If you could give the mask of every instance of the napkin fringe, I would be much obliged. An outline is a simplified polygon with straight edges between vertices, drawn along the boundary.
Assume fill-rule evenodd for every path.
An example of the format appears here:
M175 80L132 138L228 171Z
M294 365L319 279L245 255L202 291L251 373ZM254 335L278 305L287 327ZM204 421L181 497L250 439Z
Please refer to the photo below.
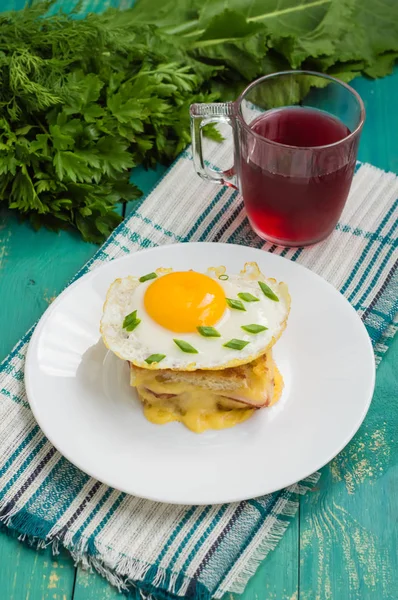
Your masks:
M242 594L249 580L255 573L270 551L274 550L283 536L287 528L297 513L300 502L300 497L309 491L313 490L319 479L321 474L320 472L315 472L301 481L299 484L294 484L285 490L298 498L295 500L280 500L275 507L274 514L271 514L265 519L261 534L261 538L245 563L243 569L237 572L232 571L228 579L223 582L214 597L215 600L222 597L228 591L230 591L231 583L229 579L233 579L233 592L237 594ZM281 517L287 517L282 520Z
M60 544L67 549L75 562L85 569L94 569L120 592L128 592L134 595L136 600L156 600L152 594L157 592L160 587L168 598L183 597L194 588L195 600L211 600L211 595L205 586L193 578L160 566L148 564L115 551L108 546L104 545L93 537L77 536L72 530L63 535L55 534L43 538L43 532L38 530L26 531L29 517L24 510L4 505L0 517L1 526L13 530L19 540L39 550L51 546L53 554L58 554ZM264 513L264 524L247 548L248 556L242 569L237 565L229 574L213 596L215 600L221 598L231 587L232 580L233 591L238 594L242 593L249 580L255 573L259 565L278 544L288 526L297 513L300 501L300 497L315 486L320 476L319 471L286 489L275 505L271 513ZM246 501L262 514L264 510L260 499ZM17 534L25 529L25 533Z
M259 566L264 560L270 551L274 550L283 536L288 526L289 526L292 519L278 520L278 517L269 517L273 519L272 525L267 531L267 535L260 542L257 548L252 554L245 564L244 569L235 575L233 585L234 593L239 594L243 593L249 580L256 572ZM222 597L225 593L224 585L217 592L214 598L217 599Z

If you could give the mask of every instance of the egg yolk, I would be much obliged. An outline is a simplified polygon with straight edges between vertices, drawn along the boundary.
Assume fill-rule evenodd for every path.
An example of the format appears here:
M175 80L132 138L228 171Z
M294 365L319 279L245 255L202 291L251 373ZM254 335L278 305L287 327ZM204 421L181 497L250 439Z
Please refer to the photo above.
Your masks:
M212 326L216 324L223 314L226 308L226 301L224 291L219 283L206 275L192 271L185 272L174 272L160 277L152 282L148 287L144 296L144 305L147 312L152 319L160 325L169 330L180 333L196 332L198 326Z

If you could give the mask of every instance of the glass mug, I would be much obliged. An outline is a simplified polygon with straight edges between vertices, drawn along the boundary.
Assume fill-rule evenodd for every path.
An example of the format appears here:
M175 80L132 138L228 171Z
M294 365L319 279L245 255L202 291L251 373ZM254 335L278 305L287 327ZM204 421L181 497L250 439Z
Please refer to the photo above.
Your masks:
M202 178L234 187L241 192L249 221L254 231L263 239L278 245L289 246L304 246L323 240L333 231L344 207L353 178L360 135L365 117L364 105L359 95L348 85L328 75L307 71L286 71L265 76L255 81L247 87L235 102L204 104L194 104L190 106L194 168ZM205 159L202 142L203 127L209 124L226 123L232 126L234 145L234 166L224 171L211 168Z

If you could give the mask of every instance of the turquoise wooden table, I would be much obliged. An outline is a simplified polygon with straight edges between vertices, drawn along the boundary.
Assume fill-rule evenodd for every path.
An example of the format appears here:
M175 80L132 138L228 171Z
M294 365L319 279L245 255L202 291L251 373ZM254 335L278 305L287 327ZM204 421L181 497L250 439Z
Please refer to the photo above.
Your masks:
M369 414L358 434L341 455L324 468L318 487L302 500L299 514L276 549L259 568L243 595L243 600L396 600L398 596L398 530L397 526L398 470L398 449L395 437L398 423L398 337L392 344L378 371L375 396ZM13 215L0 211L0 361L41 314L83 263L93 255L97 246L83 243L75 233L62 232L58 235L44 230L36 233L26 224L20 224ZM49 549L37 552L4 533L0 533L0 600L113 600L121 596L100 577L76 567L65 551L54 558ZM361 143L359 159L398 173L398 151L397 147L398 115L396 100L398 96L398 70L391 76L376 82L359 78L352 83L364 100L367 111L367 120ZM163 172L160 166L156 171L146 172L136 170L134 180L145 191L149 191Z

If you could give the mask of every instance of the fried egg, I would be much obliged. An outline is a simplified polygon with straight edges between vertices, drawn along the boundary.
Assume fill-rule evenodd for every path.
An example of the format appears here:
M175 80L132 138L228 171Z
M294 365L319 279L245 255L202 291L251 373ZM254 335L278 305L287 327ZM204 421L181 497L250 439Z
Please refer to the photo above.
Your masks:
M256 263L247 263L239 274L228 273L224 267L210 267L205 274L194 271L174 271L170 269L157 269L154 273L117 279L109 288L104 307L100 329L105 345L119 357L143 368L152 369L172 369L186 371L201 369L222 369L250 362L267 351L278 339L285 327L290 308L290 298L286 284L264 277Z

